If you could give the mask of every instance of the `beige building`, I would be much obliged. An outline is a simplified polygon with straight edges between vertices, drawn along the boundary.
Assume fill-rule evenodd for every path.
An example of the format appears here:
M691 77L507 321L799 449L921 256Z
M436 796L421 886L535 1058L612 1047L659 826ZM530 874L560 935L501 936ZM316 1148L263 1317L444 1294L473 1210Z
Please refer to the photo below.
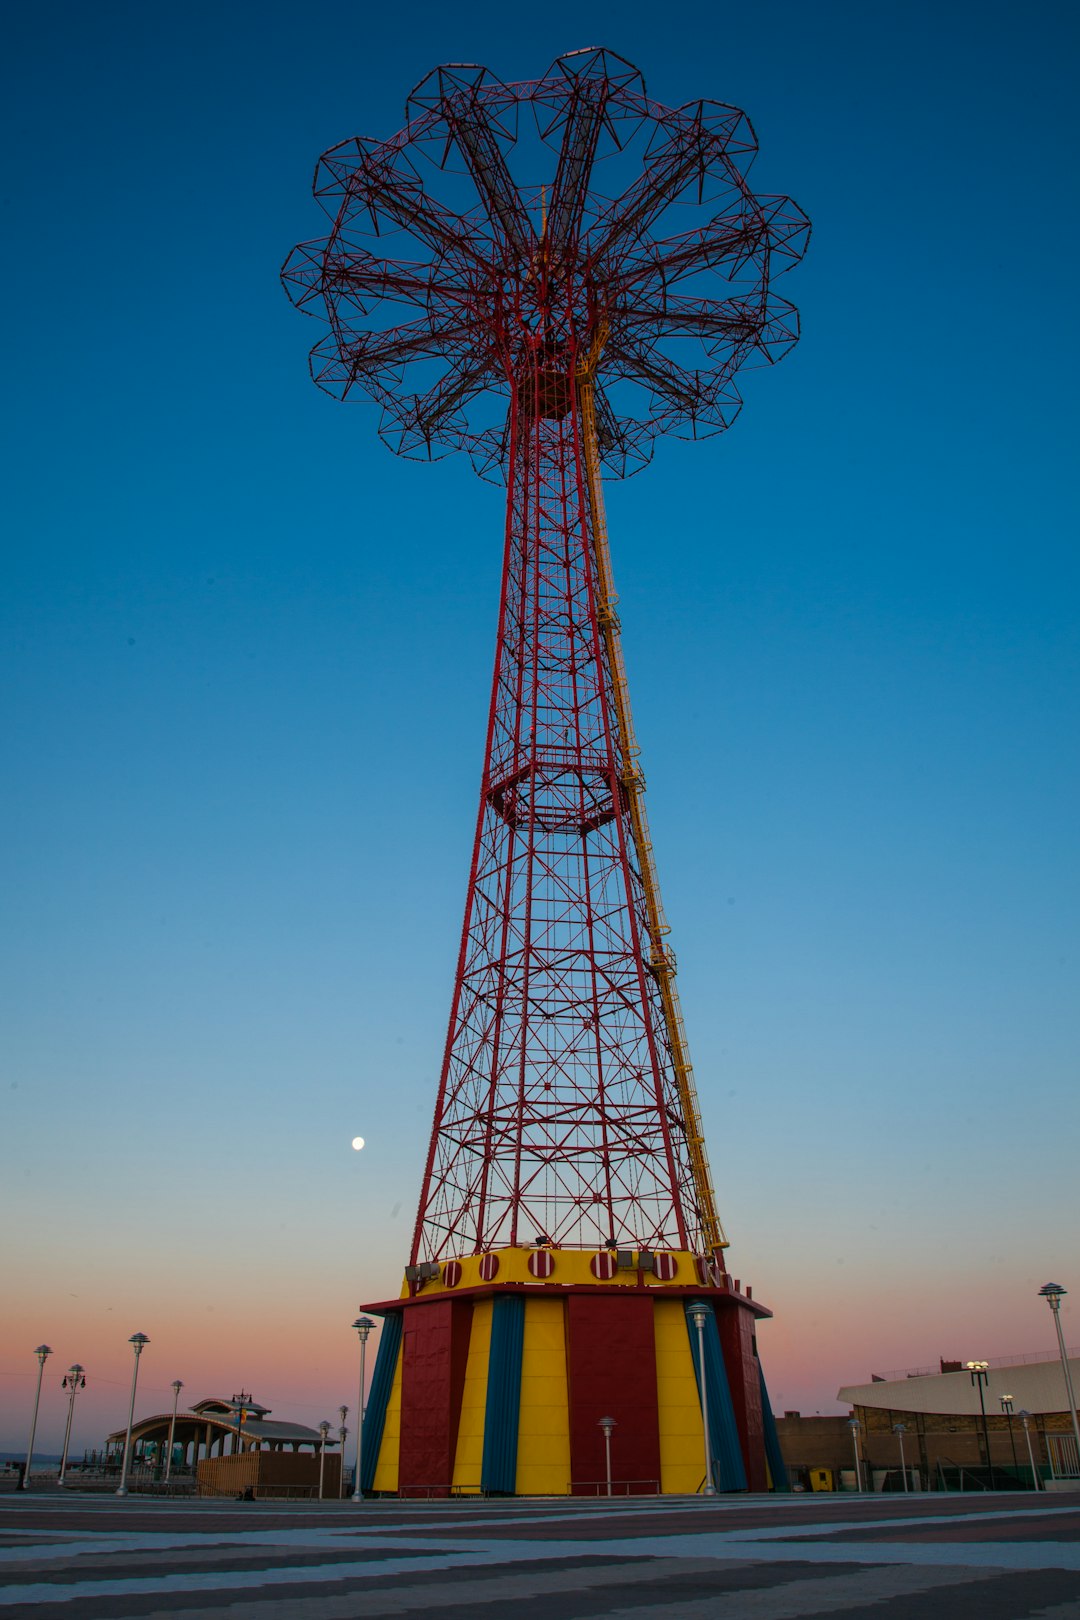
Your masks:
M858 1423L861 1460L876 1488L891 1488L886 1477L891 1469L902 1486L897 1425L904 1424L903 1443L907 1467L918 1471L920 1488L983 1489L993 1484L1000 1488L1031 1488L1033 1464L1040 1483L1051 1489L1080 1488L1080 1467L1061 1362L1057 1356L1046 1355L987 1364L981 1407L979 1383L960 1362L942 1361L937 1372L926 1369L841 1387L837 1399L850 1403ZM1080 1356L1069 1359L1074 1388L1080 1386ZM854 1449L851 1445L846 1465L854 1470Z

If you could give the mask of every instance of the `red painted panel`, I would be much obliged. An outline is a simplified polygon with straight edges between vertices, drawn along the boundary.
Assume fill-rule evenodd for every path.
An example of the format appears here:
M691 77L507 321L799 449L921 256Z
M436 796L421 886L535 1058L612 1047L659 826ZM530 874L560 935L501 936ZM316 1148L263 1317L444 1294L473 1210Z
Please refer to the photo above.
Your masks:
M467 1358L472 1309L471 1300L450 1298L404 1312L402 1383L402 1413L398 1491L405 1493L450 1487Z
M635 1482L638 1490L647 1494L658 1489L660 1458L657 1385L652 1296L644 1294L612 1293L571 1295L567 1299L568 1365L571 1473L575 1489L593 1485L587 1494L595 1494L596 1483L605 1480L605 1447L598 1420L606 1415L614 1418L617 1425L611 1440L613 1482Z
M749 1489L763 1492L767 1487L764 1441L764 1426L761 1405L759 1368L753 1345L755 1319L753 1313L733 1300L729 1302L717 1299L716 1310L722 1353L729 1382Z

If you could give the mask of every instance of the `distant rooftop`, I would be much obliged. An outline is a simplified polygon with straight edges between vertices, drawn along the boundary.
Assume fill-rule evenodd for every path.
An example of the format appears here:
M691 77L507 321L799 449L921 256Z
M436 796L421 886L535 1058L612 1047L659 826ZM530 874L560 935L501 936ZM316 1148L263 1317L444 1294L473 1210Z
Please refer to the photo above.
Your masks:
M947 1365L954 1360L962 1370L965 1357L943 1357L936 1363L914 1367L888 1370L882 1373L871 1372L871 1381L895 1381L906 1378L922 1377L942 1373L942 1363ZM988 1368L1003 1368L1059 1360L1059 1352L1055 1349L988 1358ZM1069 1359L1080 1359L1080 1348L1075 1347L1067 1350Z

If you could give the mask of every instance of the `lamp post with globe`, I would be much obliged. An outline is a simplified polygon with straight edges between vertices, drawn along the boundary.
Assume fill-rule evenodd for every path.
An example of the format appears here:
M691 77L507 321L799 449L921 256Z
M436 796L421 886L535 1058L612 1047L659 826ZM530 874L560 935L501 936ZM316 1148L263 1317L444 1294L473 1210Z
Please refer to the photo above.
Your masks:
M999 1398L1002 1412L1007 1418L1009 1436L1013 1462L1014 1474L1018 1469L1018 1463L1013 1422L1014 1398L1010 1395L1004 1395Z
M695 1323L699 1354L700 1387L699 1391L701 1404L705 1451L705 1464L706 1468L703 1495L714 1496L716 1492L713 1475L712 1451L710 1430L704 1336L704 1325L709 1315L708 1309L700 1302L696 1302L688 1308L688 1314Z
M182 1381L178 1379L173 1381L172 1388L174 1395L174 1405L170 1425L168 1447L164 1479L167 1484L170 1478L173 1457L174 1441L177 1416L178 1403L180 1392L184 1386Z
M29 1489L34 1445L39 1409L44 1365L47 1358L52 1352L51 1347L46 1344L40 1344L34 1351L39 1367L26 1463L21 1483L21 1490Z
M893 1431L898 1438L904 1491L908 1492L910 1488L908 1476L906 1468L904 1450L904 1436L907 1431L904 1422L897 1422L893 1427Z
M128 1493L127 1480L129 1464L139 1361L143 1349L150 1341L147 1335L140 1332L131 1336L128 1342L132 1345L134 1353L134 1365L130 1396L129 1411L125 1440L120 1481L116 1494L120 1497L126 1497Z
M1046 1298L1053 1314L1067 1395L1069 1413L1071 1420L1076 1447L1076 1467L1080 1473L1080 1423L1078 1419L1076 1399L1060 1317L1061 1300L1068 1292L1062 1285L1052 1282L1043 1285L1038 1292L1040 1296Z
M612 1494L611 1437L616 1424L616 1419L606 1416L598 1419L598 1425L603 1431L605 1446L605 1463L606 1493L609 1498Z
M1032 1445L1029 1422L1031 1415L1026 1409L1021 1409L1019 1413L1023 1426L1028 1451L1032 1477L1032 1486L1035 1491L1039 1490L1039 1482Z
M357 1420L356 1466L353 1497L355 1501L363 1501L362 1474L363 1451L365 1363L366 1342L375 1324L371 1319L361 1316L356 1319L352 1325L357 1332L360 1345L360 1369Z
M856 1417L852 1416L848 1421L848 1426L851 1432L855 1464L856 1486L857 1491L861 1493L863 1489L859 1444L860 1422Z
M318 1426L320 1435L319 1460L319 1501L323 1500L324 1494L324 1477L326 1444L331 1425L328 1420L322 1420Z

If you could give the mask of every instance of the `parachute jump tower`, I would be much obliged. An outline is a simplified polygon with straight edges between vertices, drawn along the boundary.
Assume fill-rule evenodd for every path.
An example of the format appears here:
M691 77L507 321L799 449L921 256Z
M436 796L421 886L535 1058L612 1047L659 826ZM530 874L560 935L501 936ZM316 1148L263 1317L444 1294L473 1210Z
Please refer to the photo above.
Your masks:
M628 700L601 482L639 469L659 432L700 439L728 428L740 408L736 372L781 358L798 339L797 313L769 285L804 254L809 222L787 197L753 195L745 178L757 144L744 113L710 100L671 110L648 99L640 73L612 52L592 48L559 58L542 80L506 85L471 64L439 67L409 97L406 127L386 142L354 138L326 152L316 169L315 195L333 222L330 236L295 248L282 273L291 299L331 328L311 353L314 381L336 397L373 399L382 409L381 434L398 453L429 460L465 448L481 474L507 483L503 574L479 807L445 1051L411 1251L400 1297L366 1306L384 1319L364 1434L363 1489L404 1493L598 1494L607 1488L604 1418L616 1494L785 1488L757 1355L754 1322L769 1313L728 1271L648 830L642 769Z

